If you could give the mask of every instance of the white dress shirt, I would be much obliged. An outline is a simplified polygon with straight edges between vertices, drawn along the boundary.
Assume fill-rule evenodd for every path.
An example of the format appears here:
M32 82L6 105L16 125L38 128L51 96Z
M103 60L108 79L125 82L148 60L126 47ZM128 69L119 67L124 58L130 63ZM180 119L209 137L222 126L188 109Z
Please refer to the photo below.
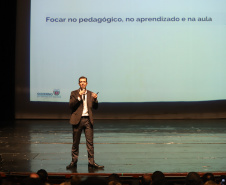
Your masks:
M82 116L89 116L88 112L87 99L87 90L86 92L83 96L82 94L82 100L79 96L78 99L79 101L83 101L83 111Z

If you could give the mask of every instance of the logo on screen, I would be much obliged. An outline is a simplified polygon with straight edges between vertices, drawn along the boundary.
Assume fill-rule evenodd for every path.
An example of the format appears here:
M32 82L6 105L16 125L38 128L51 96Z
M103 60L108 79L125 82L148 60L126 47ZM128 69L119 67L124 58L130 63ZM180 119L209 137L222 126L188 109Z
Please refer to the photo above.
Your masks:
M57 96L60 94L60 90L58 89L54 89L53 92L54 95Z

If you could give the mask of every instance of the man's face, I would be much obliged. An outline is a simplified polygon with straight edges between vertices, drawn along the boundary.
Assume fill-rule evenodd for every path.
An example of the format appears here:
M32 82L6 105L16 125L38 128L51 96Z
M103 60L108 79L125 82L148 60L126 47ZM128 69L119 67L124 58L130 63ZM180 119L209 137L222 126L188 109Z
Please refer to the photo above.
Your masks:
M81 78L79 81L79 85L81 89L86 89L87 84L88 84L85 78Z

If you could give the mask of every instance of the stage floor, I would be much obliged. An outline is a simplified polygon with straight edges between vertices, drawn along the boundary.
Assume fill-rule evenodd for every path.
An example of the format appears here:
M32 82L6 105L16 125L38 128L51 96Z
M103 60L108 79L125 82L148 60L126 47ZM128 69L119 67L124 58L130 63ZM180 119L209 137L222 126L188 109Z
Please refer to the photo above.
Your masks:
M198 172L226 172L226 120L95 120L94 127L94 137L95 159L96 163L105 166L104 170L95 171L94 173L119 173L123 174L130 173L134 174L139 173L152 173L157 170L167 173L184 173L193 171ZM84 133L82 135L80 147L80 153L77 170L66 170L66 166L71 162L72 129L67 120L16 120L13 124L3 125L0 128L0 152L1 158L0 171L7 172L36 172L40 169L44 169L50 173L91 173L88 168L88 164Z

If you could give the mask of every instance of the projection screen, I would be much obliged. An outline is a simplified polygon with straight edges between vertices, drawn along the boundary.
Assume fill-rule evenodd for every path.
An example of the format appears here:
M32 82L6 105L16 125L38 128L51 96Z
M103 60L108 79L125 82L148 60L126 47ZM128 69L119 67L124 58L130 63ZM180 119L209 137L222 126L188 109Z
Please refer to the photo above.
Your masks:
M95 92L99 92L99 103L117 103L164 102L185 102L219 100L226 100L225 70L226 66L226 35L226 1L222 0L215 1L211 0L189 0L162 0L158 1L146 0L116 0L112 1L106 0L30 0L30 14L29 63L29 102L68 102L71 91L78 88L78 77L85 76L89 79L87 88Z
M226 15L225 10L226 4L224 0L213 1L199 0L170 0L153 1L147 0L143 1L137 0L112 0L31 0L30 51L30 101L39 101L68 102L68 97L71 91L76 87L78 78L83 75L88 77L89 88L96 92L100 92L99 102L148 102L171 101L193 101L226 99L225 71L226 67L226 36Z

